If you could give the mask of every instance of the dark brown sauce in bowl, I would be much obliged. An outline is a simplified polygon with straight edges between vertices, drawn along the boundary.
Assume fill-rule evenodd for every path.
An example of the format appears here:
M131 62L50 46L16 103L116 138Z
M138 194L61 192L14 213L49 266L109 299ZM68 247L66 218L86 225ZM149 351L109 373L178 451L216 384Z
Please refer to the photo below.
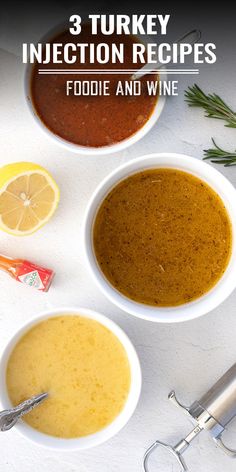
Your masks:
M208 184L189 173L173 169L159 168L136 173L118 183L109 193L102 203L95 218L93 236L94 251L99 267L110 284L122 294L135 302L158 307L172 307L182 305L197 299L211 290L217 283L225 272L231 256L232 246L232 227L230 218L220 197Z
M158 75L152 74L141 79L142 92L141 96L117 96L115 93L118 81L130 80L130 75L113 74L93 75L80 74L60 75L39 75L40 64L34 64L31 80L31 93L32 103L37 115L43 123L52 133L69 142L79 146L99 148L119 143L136 134L148 121L152 115L158 100L158 96L148 96L146 84L147 80L156 80ZM97 44L106 42L108 44L114 43L118 45L124 42L125 58L125 64L112 64L112 62L102 65L97 62L80 64L79 60L71 65L63 63L55 65L51 62L42 66L46 69L105 69L137 69L143 64L132 64L132 45L137 41L136 37L116 34L105 37L100 33L95 36L91 35L89 25L85 24L79 37L70 36L69 32L62 32L52 39L50 43L93 43ZM66 95L66 80L79 81L110 80L110 96L82 96Z

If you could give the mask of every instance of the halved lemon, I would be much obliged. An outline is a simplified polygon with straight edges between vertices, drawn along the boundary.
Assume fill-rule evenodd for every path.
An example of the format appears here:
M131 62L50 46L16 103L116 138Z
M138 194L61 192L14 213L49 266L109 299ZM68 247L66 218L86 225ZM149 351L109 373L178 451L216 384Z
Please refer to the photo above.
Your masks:
M58 186L48 171L38 165L27 162L20 162L7 165L0 169L0 227L1 229L14 235L29 235L36 231L48 221L55 211L58 205L60 195Z

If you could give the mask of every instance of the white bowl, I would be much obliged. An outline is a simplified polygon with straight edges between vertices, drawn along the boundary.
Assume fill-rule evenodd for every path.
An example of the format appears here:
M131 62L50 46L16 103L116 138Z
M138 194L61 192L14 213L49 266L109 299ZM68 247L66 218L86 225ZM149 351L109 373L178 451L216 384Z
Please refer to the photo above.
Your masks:
M219 172L211 166L200 160L185 155L169 153L147 155L136 159L118 168L102 181L93 195L88 205L85 219L84 236L84 243L86 256L90 270L95 280L100 288L107 298L124 311L143 319L158 322L175 322L191 320L207 313L215 308L229 296L236 286L236 245L235 241L236 229L236 190L228 180ZM203 296L192 302L175 307L154 307L136 302L128 298L115 289L108 281L98 265L94 251L93 244L93 226L97 211L105 197L114 186L120 181L132 174L148 168L175 168L189 173L198 177L210 185L219 195L223 201L231 219L232 225L233 237L232 254L226 270L224 274L215 286L207 293Z
M43 132L56 143L68 150L78 154L91 155L103 155L117 152L127 148L138 141L145 136L158 120L162 112L165 102L165 96L159 96L152 113L150 117L143 127L139 129L136 133L125 139L120 142L105 146L97 147L84 146L73 143L57 135L48 128L40 118L34 106L31 95L31 83L33 64L28 64L26 68L24 83L24 91L27 105L32 116ZM69 26L63 23L50 30L47 34L42 37L39 42L42 43L49 41L59 33ZM162 80L166 80L166 75L162 73Z
M33 326L42 320L51 317L68 314L78 315L93 319L97 321L109 329L119 340L122 344L126 352L129 361L131 372L131 385L127 400L121 413L115 418L113 422L103 429L94 434L78 438L68 439L60 439L37 431L21 420L14 427L25 437L40 445L54 449L61 450L80 450L87 449L100 444L106 441L120 431L125 425L133 414L138 402L141 390L141 385L142 381L140 363L136 352L130 340L121 328L108 318L101 314L85 308L61 308L39 314L21 327L10 340L5 349L1 358L0 365L0 401L2 409L7 409L13 407L8 395L6 383L6 370L9 357L14 347L21 337Z

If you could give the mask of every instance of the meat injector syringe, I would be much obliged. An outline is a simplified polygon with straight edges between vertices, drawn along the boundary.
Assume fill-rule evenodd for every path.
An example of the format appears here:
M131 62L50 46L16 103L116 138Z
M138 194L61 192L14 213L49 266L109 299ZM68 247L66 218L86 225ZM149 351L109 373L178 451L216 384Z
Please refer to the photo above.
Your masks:
M144 472L148 472L148 460L150 456L156 448L161 447L173 454L180 467L180 470L186 472L188 469L182 455L197 436L204 430L209 431L213 439L220 448L227 454L232 457L236 458L236 451L227 447L223 441L222 436L227 426L236 415L236 362L216 383L199 401L195 401L190 407L183 406L177 399L174 391L171 391L168 397L172 402L190 416L196 423L194 429L183 439L178 442L174 447L158 440L153 443L147 450L144 456L143 465Z

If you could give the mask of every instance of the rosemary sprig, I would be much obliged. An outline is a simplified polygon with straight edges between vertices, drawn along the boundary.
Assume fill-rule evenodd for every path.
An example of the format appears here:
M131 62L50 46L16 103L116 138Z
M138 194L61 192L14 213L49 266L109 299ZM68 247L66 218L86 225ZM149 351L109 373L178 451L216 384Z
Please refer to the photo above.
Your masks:
M196 83L192 87L188 87L188 90L185 91L186 102L187 102L189 106L196 107L202 107L205 111L205 116L222 120L226 122L225 126L229 127L236 128L236 114L216 93L206 95L200 88Z
M236 165L236 148L234 152L232 152L226 151L219 147L216 143L214 139L212 137L212 140L214 147L206 150L204 150L204 160L209 159L214 163L220 164L224 164L225 167L228 167Z

